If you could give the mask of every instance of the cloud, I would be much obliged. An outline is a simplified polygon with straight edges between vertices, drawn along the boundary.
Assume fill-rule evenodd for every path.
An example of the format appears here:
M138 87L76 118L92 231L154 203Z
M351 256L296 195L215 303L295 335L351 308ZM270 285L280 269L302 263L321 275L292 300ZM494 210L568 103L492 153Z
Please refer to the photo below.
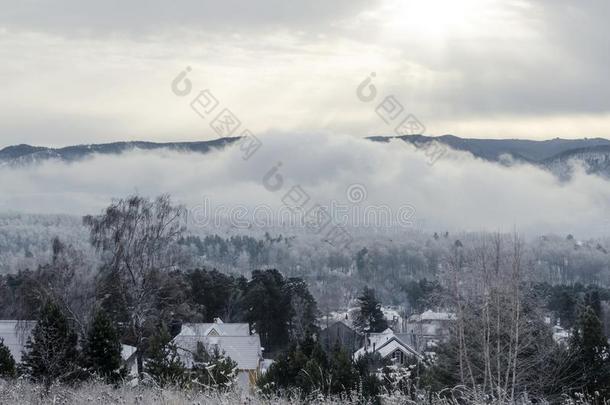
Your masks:
M259 0L255 2L235 0L216 1L208 0L185 0L170 2L159 0L139 0L124 2L115 0L107 1L82 2L77 0L62 0L51 3L32 0L25 0L18 3L3 1L3 12L0 16L0 26L17 29L51 33L69 36L74 35L108 36L117 35L155 35L170 31L190 30L224 32L243 32L281 28L300 29L318 28L354 14L373 3L362 0L338 0L331 2L320 0L312 0L305 2L288 2L281 0Z
M396 213L403 206L415 207L414 227L432 231L495 230L510 231L515 227L521 231L534 235L550 232L562 234L572 233L583 237L608 234L607 224L600 223L610 208L610 189L606 180L579 172L569 183L561 183L549 173L528 165L506 167L476 159L468 154L452 151L431 166L425 153L400 142L381 144L346 136L323 134L272 134L262 138L263 146L250 160L244 161L238 146L203 155L137 151L118 156L98 156L85 161L71 164L52 162L25 168L0 170L0 211L15 210L33 212L83 214L100 212L112 198L123 197L135 192L150 196L166 192L192 209L201 205L205 198L214 206L235 207L239 205L251 211L262 204L278 211L283 206L282 197L294 186L298 185L309 194L311 204L329 205L333 201L354 208L345 191L353 184L362 185L366 191L366 199L360 202L361 206L387 206ZM284 183L279 191L270 191L263 185L263 178L277 163Z
M214 138L207 125L192 114L187 103L170 95L169 81L188 64L197 88L209 88L255 132L329 131L360 136L392 133L376 116L373 106L361 104L354 96L355 86L372 71L377 72L377 85L383 95L393 94L426 124L428 135L451 133L467 137L512 137L525 138L607 136L610 84L607 73L610 30L605 20L610 6L604 1L505 0L494 2L479 0L442 0L314 1L298 2L267 0L253 2L194 0L168 3L159 0L123 2L40 1L26 0L17 2L2 1L0 17L0 77L4 86L0 102L0 141L5 145L17 143L56 145L124 140L182 140Z

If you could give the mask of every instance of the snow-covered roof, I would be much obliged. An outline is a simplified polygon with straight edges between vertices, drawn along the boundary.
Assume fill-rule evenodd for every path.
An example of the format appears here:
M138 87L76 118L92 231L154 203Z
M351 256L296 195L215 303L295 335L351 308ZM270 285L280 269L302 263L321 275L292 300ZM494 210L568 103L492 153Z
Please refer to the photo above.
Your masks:
M197 349L197 343L201 342L208 351L212 351L216 347L237 363L239 370L250 370L257 369L262 358L262 351L259 334L250 334L249 324L245 323L223 323L221 319L216 319L214 323L189 323L183 324L180 332L172 341L177 345L182 360L188 367L192 367L192 353L195 353Z
M396 335L390 328L380 333L373 333L367 336L368 344L358 350L354 354L354 358L357 359L370 352L378 352L383 357L385 357L392 353L398 348L399 348L406 353L410 353L419 356L416 350L414 349Z
M393 321L395 319L399 320L403 318L402 317L399 312L395 309L388 307L382 307L381 309L383 313L385 319L389 321Z
M250 332L249 323L224 323L220 322L210 323L187 323L183 324L179 335L190 336L206 336L216 334L222 336L249 336Z
M197 352L197 343L201 342L208 351L212 351L216 347L227 356L237 363L238 370L253 370L258 369L259 363L262 359L262 350L260 342L260 338L258 334L244 336L193 336L179 335L175 337L173 341L177 346L181 358L187 367L192 367L192 354Z
M21 361L21 355L28 338L36 323L35 321L2 320L0 320L0 339L4 339L4 345L8 347L14 360L18 363Z
M444 321L455 320L456 318L455 314L447 312L438 312L430 310L426 310L421 314L412 315L409 319L410 322L431 321Z
M555 324L552 328L553 335L552 335L555 342L560 344L562 343L566 343L571 336L571 333L560 326Z
M121 351L121 356L123 361L128 361L136 352L136 347L128 345L122 344Z
M354 317L358 314L359 308L357 307L352 307L345 311L335 311L329 312L327 316L320 317L320 325L332 324L335 322L340 321L344 323L347 327L353 328ZM403 319L402 318L398 310L394 308L382 306L381 309L385 319L390 323L396 320L399 322Z
M414 349L407 345L397 338L395 337L386 343L380 348L375 351L380 354L382 358L386 358L393 353L398 349L402 351L406 354L416 355L419 356L419 355Z

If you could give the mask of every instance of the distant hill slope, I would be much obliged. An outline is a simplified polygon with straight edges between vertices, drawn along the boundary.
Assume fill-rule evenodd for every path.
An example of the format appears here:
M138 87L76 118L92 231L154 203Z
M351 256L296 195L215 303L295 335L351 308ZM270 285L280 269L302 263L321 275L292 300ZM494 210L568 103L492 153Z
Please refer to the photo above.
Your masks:
M456 150L470 152L475 156L489 161L496 162L500 161L503 155L508 155L518 161L526 162L544 167L563 179L569 178L572 172L569 161L576 161L583 164L588 173L601 175L610 178L610 140L601 138L569 139L555 139L539 141L512 139L470 139L449 135L434 137L419 135L405 135L388 137L380 136L368 138L373 141L382 142L387 142L391 139L400 139L419 147L434 141L442 143Z
M25 165L52 159L69 162L81 160L94 154L103 154L107 155L118 154L134 150L162 150L160 149L179 151L202 153L206 153L212 149L221 148L239 139L237 136L233 138L224 138L208 141L159 143L139 141L129 142L120 142L104 144L79 145L60 148L54 148L38 147L27 145L10 146L0 150L0 166L5 165Z

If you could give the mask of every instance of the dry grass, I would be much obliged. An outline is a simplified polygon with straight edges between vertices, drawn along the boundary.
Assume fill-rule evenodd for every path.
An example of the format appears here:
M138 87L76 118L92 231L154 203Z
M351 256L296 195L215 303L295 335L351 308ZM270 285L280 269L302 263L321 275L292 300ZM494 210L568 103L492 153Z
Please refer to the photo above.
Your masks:
M252 405L291 405L303 402L294 398L280 397L268 398L257 395L245 395L238 392L199 392L139 386L133 388L126 386L115 388L99 382L84 383L74 387L57 385L52 387L49 393L45 393L44 388L25 380L4 381L0 380L0 405L50 404L63 405L73 405L90 404L99 405L122 404L154 405L158 404L167 405L231 405L235 404ZM432 398L432 404L425 400L426 395L422 395L418 401L414 401L399 394L382 395L381 402L385 405L415 405L420 404L439 405L455 405L456 402L446 399ZM365 405L364 400L351 400L344 398L320 398L310 398L306 403L313 405ZM521 401L510 404L490 400L480 402L486 405L529 405L530 401ZM567 399L561 405L588 405L588 401ZM476 405L477 401L471 398L468 403Z
M52 387L50 393L45 394L43 387L21 380L8 382L0 380L0 405L44 404L71 405L91 404L98 405L121 404L132 404L151 405L155 404L172 405L226 405L233 404L256 405L276 404L281 405L291 405L298 402L290 398L266 398L256 395L245 395L238 392L219 393L215 392L196 392L148 387L137 387L133 388L125 386L116 388L100 383L85 383L75 387L57 385ZM342 399L321 399L307 402L316 405L354 404L358 403Z

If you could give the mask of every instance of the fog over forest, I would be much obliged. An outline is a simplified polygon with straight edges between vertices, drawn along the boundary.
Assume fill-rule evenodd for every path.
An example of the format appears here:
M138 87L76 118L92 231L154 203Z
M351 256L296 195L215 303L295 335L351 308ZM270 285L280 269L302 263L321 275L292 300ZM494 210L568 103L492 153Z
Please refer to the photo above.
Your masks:
M376 221L381 229L397 224L397 233L408 227L428 231L496 231L509 232L514 229L531 236L549 233L578 235L583 238L609 235L610 223L606 214L610 206L610 188L607 180L595 175L588 175L575 163L574 174L569 181L561 181L545 170L526 164L507 161L500 164L480 160L465 152L450 151L432 163L421 150L402 142L378 143L346 136L319 133L294 135L278 134L262 137L263 146L248 160L243 159L243 153L236 144L204 155L165 151L133 151L118 155L100 155L73 163L47 161L23 167L0 168L0 211L7 212L51 213L77 215L96 214L112 199L135 193L152 196L162 193L170 193L176 202L207 216L226 216L238 207L244 211L243 217L251 222L264 210L274 212L274 218L281 217L282 199L292 187L301 186L312 202L325 207L340 206L343 211L331 213L338 221L358 225L354 219L344 218L382 209L392 213L393 221ZM266 174L281 175L282 185L277 191L271 191L263 184ZM355 200L349 196L350 186L363 193ZM210 207L210 212L201 213L202 207ZM271 173L275 166L278 173Z

